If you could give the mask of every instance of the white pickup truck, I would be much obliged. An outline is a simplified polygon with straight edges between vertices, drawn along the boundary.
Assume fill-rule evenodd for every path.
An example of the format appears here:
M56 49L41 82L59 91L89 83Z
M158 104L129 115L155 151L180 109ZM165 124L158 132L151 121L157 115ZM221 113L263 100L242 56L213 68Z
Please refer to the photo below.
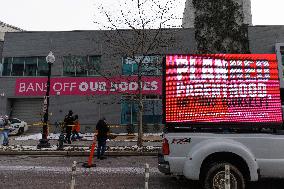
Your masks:
M163 137L163 143L162 152L164 153L159 154L159 169L162 173L183 176L189 179L201 181L205 188L223 188L225 179L225 166L226 164L230 166L230 177L231 189L238 188L245 188L245 183L248 181L257 181L262 178L284 178L284 133L283 135L275 133L239 133L201 133L188 132L184 133L165 133Z
M279 79L282 72L278 73L278 63L274 54L238 54L194 55L167 55L164 68L163 87L163 120L165 124L165 131L163 135L162 153L159 154L158 167L162 173L180 176L184 176L188 179L201 181L205 189L217 189L229 184L231 189L244 189L248 181L257 181L262 178L284 178L284 132L281 131L283 122Z

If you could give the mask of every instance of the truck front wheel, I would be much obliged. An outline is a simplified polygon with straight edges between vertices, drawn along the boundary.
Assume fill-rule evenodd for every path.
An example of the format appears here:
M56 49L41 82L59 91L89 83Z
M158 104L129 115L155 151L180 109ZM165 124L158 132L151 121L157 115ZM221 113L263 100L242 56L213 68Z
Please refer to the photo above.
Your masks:
M245 180L243 175L239 170L238 168L231 164L222 162L223 163L215 163L210 165L204 175L204 181L203 179L204 188L207 189L225 189L225 165L229 165L230 167L230 189L244 189L245 187Z

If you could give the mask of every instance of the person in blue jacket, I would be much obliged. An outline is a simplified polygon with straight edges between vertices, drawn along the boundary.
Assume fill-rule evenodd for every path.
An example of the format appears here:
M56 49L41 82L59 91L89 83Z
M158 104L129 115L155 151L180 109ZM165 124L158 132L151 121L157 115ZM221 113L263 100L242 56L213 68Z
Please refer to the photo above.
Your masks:
M7 115L0 117L0 128L1 134L4 138L3 142L3 146L7 146L9 145L9 141L8 137L10 130L9 125L10 127L10 123Z

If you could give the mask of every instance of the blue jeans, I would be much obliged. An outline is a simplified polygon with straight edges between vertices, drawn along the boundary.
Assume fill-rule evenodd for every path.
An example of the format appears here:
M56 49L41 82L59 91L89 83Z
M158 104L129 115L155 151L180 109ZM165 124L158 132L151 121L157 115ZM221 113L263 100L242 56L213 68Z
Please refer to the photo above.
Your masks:
M8 137L9 130L4 130L2 133L4 137L3 144L4 145L8 145L9 142Z
M72 131L72 133L71 140L80 139L81 138L77 131Z
M97 141L98 141L97 154L97 158L99 158L103 157L106 149L106 142L107 138L98 138Z

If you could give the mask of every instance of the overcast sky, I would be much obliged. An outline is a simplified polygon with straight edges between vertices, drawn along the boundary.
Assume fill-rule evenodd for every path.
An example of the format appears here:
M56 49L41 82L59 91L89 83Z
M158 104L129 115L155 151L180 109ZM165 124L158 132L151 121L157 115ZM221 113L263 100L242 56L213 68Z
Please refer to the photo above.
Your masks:
M94 24L95 16L97 2L103 1L104 3L107 2L107 6L113 6L114 2L119 0L0 0L0 21L30 31L55 31L78 30L94 30L99 28ZM284 0L251 0L252 14L252 19L253 25L284 25ZM178 17L182 17L185 0L180 0L180 4L174 10ZM130 2L132 0L126 0Z

